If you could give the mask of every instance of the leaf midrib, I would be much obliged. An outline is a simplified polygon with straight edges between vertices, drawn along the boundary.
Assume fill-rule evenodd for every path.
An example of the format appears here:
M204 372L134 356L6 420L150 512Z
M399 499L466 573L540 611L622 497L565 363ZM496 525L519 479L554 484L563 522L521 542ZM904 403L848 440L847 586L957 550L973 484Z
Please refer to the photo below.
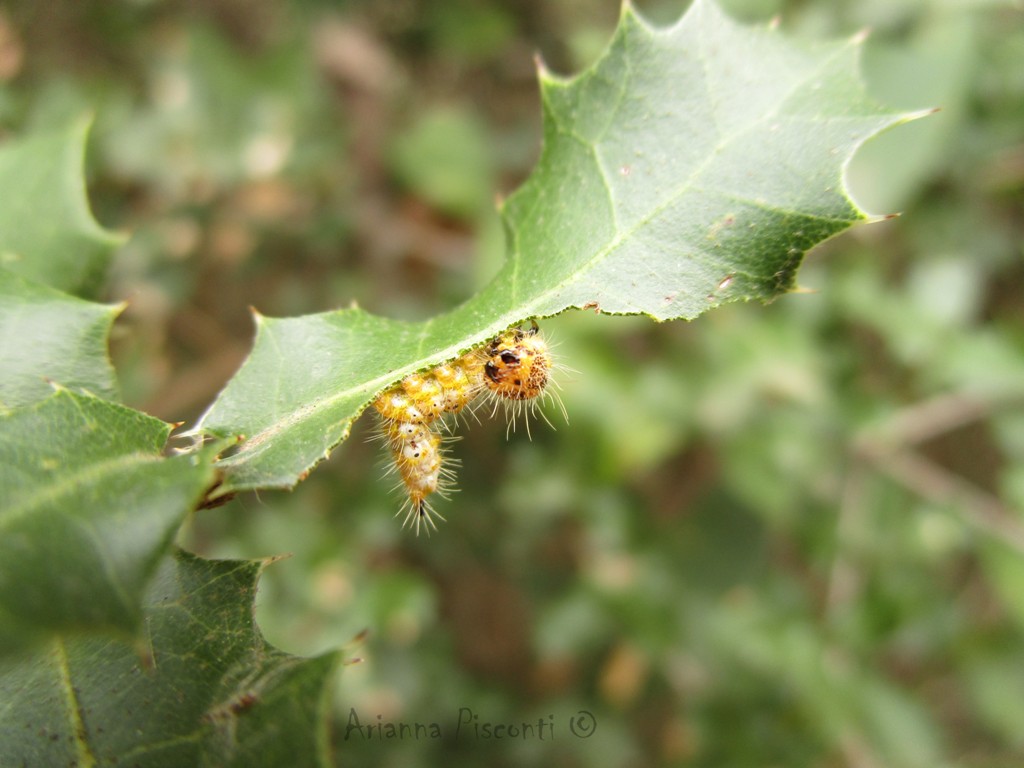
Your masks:
M70 730L78 759L76 764L84 768L91 768L96 765L96 758L89 743L83 717L82 707L75 687L71 678L70 664L63 639L57 638L54 642L54 653L57 663L61 687L64 694Z
M25 495L0 515L0 532L16 521L38 509L84 487L94 486L99 482L134 468L156 463L163 460L160 456L138 452L134 452L87 465L76 471L56 473L55 482L47 484L43 490Z

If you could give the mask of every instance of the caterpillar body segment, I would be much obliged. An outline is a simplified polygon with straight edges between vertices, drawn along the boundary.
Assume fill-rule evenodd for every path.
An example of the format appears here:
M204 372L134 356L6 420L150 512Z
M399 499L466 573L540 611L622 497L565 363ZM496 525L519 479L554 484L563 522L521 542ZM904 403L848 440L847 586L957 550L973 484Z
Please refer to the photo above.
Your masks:
M440 515L433 510L427 501L429 496L442 490L442 467L444 459L441 436L423 423L399 422L390 424L388 439L395 466L407 494L408 509L400 509L399 513L406 512L403 527L413 524L418 536L421 524L437 529L433 517Z
M385 420L410 421L429 424L446 415L458 413L480 393L484 386L482 376L483 364L478 354L470 352L453 362L439 366L425 373L412 374L390 389L381 394L374 403L374 407Z

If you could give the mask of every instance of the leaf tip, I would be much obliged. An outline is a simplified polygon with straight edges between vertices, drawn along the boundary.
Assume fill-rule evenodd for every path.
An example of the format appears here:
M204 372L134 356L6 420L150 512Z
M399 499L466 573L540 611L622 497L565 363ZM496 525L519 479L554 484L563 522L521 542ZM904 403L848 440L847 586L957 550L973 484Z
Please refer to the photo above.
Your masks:
M649 32L655 32L657 28L645 18L635 6L631 0L623 0L620 7L619 22L618 29L616 34L624 29L628 23L633 23Z
M872 31L870 27L864 27L856 32L850 39L851 44L861 46L869 37Z
M131 236L131 232L127 230L115 229L117 230L109 230L104 228L103 232L110 245L118 247L122 246L130 240Z
M815 294L819 293L819 289L811 288L799 285L795 285L794 287L790 289L789 293L805 295L810 294Z
M95 122L96 115L95 111L90 109L83 111L69 121L66 125L65 129L70 136L77 142L81 148L81 153L83 157L88 136Z
M260 559L255 562L258 562L260 573L268 567L286 559L290 559L293 555L292 553L280 553L282 554L271 555Z
M543 59L542 55L539 52L534 54L533 58L534 66L537 72L538 79L542 82L556 79L556 77L548 67Z
M923 109L907 112L902 115L896 124L904 124L924 118L928 117L942 111L942 107L931 107Z
M619 22L620 27L625 21L635 21L645 26L645 21L638 10L635 6L632 0L622 0L620 5Z
M898 218L903 214L900 212L895 212L891 213L866 216L866 222L871 224Z

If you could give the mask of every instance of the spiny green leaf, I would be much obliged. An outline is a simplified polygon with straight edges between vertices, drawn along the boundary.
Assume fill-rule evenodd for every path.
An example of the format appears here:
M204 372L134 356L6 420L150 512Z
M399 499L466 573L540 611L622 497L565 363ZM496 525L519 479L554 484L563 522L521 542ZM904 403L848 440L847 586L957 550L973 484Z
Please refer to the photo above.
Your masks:
M88 122L82 120L64 130L17 140L0 146L0 255L0 265L21 275L76 295L94 294L113 250L124 238L100 227L90 212L84 189L83 161Z
M309 659L290 656L268 645L257 631L251 612L258 578L265 564L253 561L209 561L181 552L163 560L146 597L145 618L149 657L142 659L128 644L96 638L56 641L32 654L0 660L0 765L53 766L61 765L200 766L311 766L328 764L327 727L328 700L338 654Z
M50 634L79 630L104 630L131 633L138 629L143 592L159 560L187 512L213 480L214 473L206 453L165 459L160 455L171 426L123 406L91 396L61 389L45 400L0 415L0 487L4 488L0 516L0 652Z
M0 373L0 407L9 408L27 404L51 395L53 391L48 380L69 388L84 389L107 399L118 399L116 379L107 354L107 340L110 328L122 307L101 305L81 300L0 269L0 360L4 361Z
M856 148L876 132L908 118L881 107L866 96L857 72L858 40L809 46L782 39L775 30L744 28L727 19L710 0L698 0L675 26L652 29L627 6L606 55L582 75L563 81L541 71L544 130L543 153L534 174L505 204L511 253L502 270L482 292L450 313L419 323L398 323L351 310L281 320L259 319L254 351L201 421L200 428L215 434L248 436L237 452L222 461L231 488L290 487L347 434L350 424L375 394L404 375L450 358L526 318L551 316L573 307L618 314L646 314L657 320L690 319L715 306L737 300L769 300L794 288L796 272L808 248L867 217L846 195L842 172Z

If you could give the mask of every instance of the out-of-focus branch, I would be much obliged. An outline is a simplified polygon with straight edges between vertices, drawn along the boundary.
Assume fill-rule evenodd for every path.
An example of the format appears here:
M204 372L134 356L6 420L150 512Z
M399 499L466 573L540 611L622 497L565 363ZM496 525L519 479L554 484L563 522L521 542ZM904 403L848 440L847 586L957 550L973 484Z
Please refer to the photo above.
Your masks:
M919 496L935 503L953 504L959 509L965 522L975 529L994 537L1024 554L1024 526L1020 512L1012 509L997 497L923 456L914 446L956 428L984 418L1002 401L987 400L963 394L948 394L909 406L893 415L880 429L874 429L856 439L853 446L854 456Z

